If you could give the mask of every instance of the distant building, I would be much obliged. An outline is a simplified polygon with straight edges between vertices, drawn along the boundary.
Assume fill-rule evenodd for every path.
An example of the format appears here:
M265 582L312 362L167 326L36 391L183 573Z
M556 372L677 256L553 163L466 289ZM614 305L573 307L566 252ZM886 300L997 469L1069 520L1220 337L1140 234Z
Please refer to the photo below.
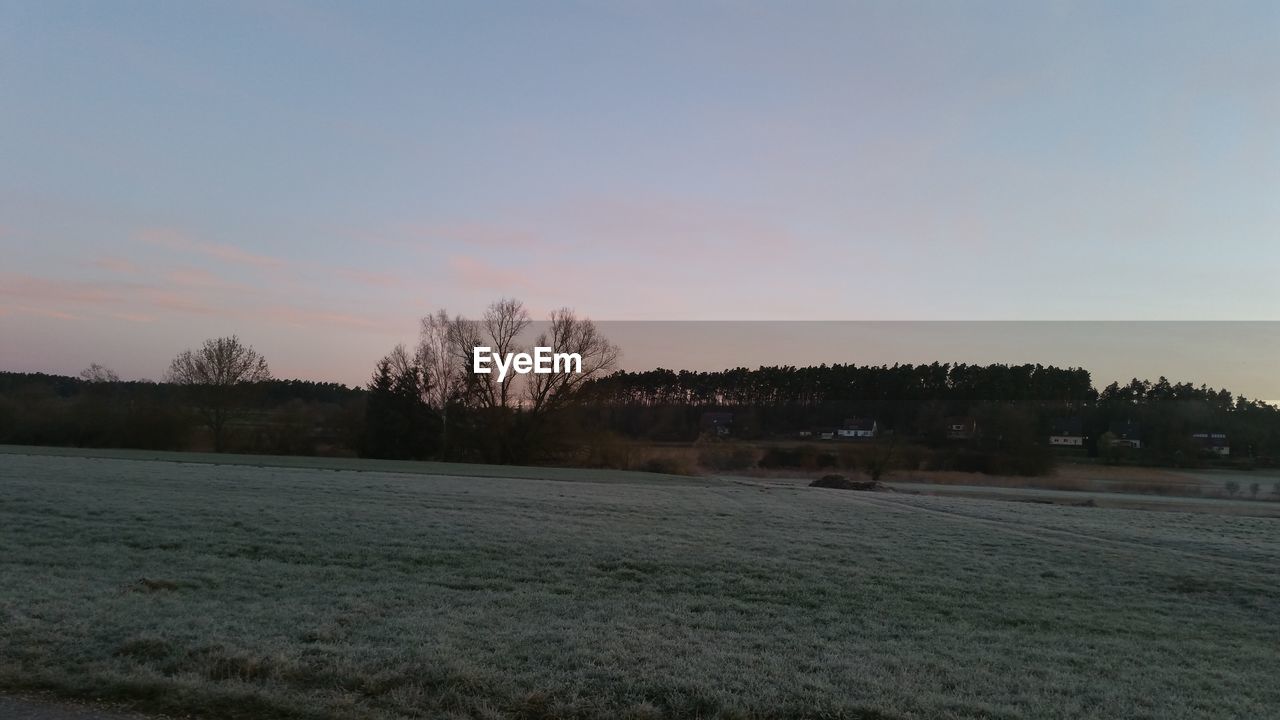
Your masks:
M833 428L818 428L813 431L813 433L818 439L825 440L833 440L836 436L836 430Z
M798 436L804 438L810 437L813 435L813 431L809 430L801 430L798 432Z
M877 435L878 427L877 423L874 419L858 418L851 418L844 421L843 426L836 431L838 437L843 438L856 438L860 439L869 438L873 438Z
M1083 423L1080 418L1057 419L1051 426L1049 441L1050 446L1081 447L1084 443Z
M1111 445L1117 447L1126 447L1135 449L1139 449L1142 447L1140 427L1135 423L1128 421L1112 424L1109 431L1113 437Z
M1206 452L1215 454L1221 456L1230 456L1230 448L1228 438L1225 433L1205 432L1198 432L1191 435L1192 439Z
M734 414L729 412L717 412L709 411L702 414L700 421L700 427L703 432L719 436L726 436L731 434L734 417Z
M976 419L968 416L946 418L946 434L948 439L957 440L966 440L973 439L977 433L977 424Z

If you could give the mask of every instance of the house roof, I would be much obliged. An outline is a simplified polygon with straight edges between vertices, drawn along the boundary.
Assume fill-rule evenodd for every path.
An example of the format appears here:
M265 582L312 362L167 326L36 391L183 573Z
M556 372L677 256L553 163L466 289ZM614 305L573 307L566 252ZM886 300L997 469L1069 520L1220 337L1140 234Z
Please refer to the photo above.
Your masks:
M1191 435L1193 439L1208 447L1229 447L1228 437L1225 433L1215 432L1198 432Z
M1080 418L1076 417L1074 418L1061 418L1054 421L1051 425L1051 429L1050 434L1056 436L1083 436L1083 424Z
M1122 422L1113 422L1110 426L1110 432L1120 438L1125 439L1137 439L1140 434L1141 429L1139 425L1131 421L1124 421Z

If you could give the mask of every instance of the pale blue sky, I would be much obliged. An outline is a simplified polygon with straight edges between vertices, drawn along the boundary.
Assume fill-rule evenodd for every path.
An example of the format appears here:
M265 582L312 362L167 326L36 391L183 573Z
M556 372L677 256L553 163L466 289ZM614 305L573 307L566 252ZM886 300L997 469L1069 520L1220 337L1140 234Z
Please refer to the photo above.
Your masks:
M604 319L1280 319L1280 4L1272 2L927 3L224 3L0 2L0 368L73 372L95 360L128 376L158 376L172 355L210 335L237 332L268 355L279 374L359 382L389 345L414 337L417 316L440 306L472 314L500 295L521 297L538 313L563 304Z

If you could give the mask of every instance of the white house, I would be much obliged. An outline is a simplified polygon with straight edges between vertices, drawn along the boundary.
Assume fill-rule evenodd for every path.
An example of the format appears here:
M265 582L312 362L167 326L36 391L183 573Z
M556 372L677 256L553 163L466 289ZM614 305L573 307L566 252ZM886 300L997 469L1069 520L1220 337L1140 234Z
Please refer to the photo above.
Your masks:
M1226 433L1199 432L1192 434L1192 439L1201 445L1205 452L1212 453L1221 456L1230 456L1230 447Z
M843 438L874 438L878 430L878 425L875 420L862 418L853 418L844 420L843 426L836 431L838 437Z
M1071 447L1082 447L1084 443L1084 434L1082 428L1082 421L1078 418L1069 418L1056 421L1052 424L1049 439L1050 446Z
M1141 428L1136 424L1130 421L1126 421L1121 423L1112 423L1110 431L1114 438L1111 443L1112 446L1121 447L1126 447L1136 449L1141 449L1142 445L1141 438Z

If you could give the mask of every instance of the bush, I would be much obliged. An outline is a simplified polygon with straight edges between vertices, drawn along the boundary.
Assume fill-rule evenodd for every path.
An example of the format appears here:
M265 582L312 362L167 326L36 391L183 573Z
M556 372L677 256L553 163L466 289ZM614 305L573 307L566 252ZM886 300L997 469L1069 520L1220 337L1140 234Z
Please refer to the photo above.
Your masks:
M839 459L832 452L821 452L810 446L799 446L790 448L774 447L767 449L758 462L759 467L771 469L815 469L839 467Z
M632 442L614 433L602 432L591 438L586 449L586 456L583 464L587 467L618 469L627 469L631 466Z
M861 447L850 444L841 447L838 451L839 463L839 467L851 471L856 471L859 467L863 465L863 459Z
M689 475L693 474L684 461L676 457L663 455L649 458L641 463L636 469L645 472L679 475Z
M748 469L754 467L756 463L756 451L749 447L738 445L712 445L700 449L697 458L698 464L707 469L719 471L735 471Z
M926 464L927 468L933 470L946 470L993 475L1041 476L1050 474L1055 466L1056 459L1053 453L1046 448L1033 446L1016 453L1004 453L996 451L945 448L934 452Z

